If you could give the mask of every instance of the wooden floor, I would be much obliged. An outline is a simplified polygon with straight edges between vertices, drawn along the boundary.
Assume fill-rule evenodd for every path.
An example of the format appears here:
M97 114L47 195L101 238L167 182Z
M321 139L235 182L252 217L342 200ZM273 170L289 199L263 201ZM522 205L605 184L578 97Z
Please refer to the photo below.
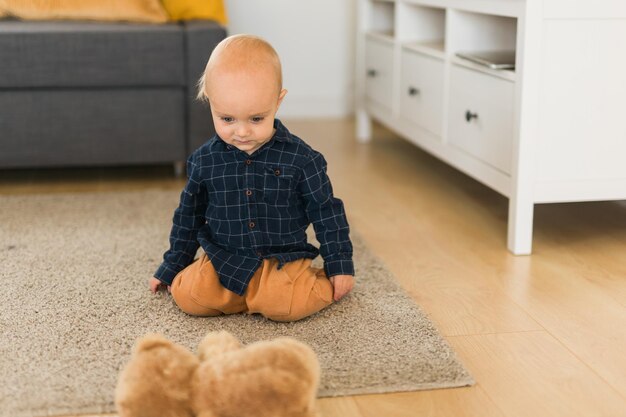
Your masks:
M324 120L316 121L287 121L287 126L326 156L336 195L345 201L350 223L420 305L426 311L478 382L467 388L321 399L322 416L338 417L451 416L566 417L626 416L626 202L607 202L543 205L535 208L534 255L515 257L506 250L507 199L381 128L375 128L375 139L370 144L358 144L354 138L352 120ZM183 182L174 178L170 167L157 168L25 171L0 171L0 194L158 188L182 188Z

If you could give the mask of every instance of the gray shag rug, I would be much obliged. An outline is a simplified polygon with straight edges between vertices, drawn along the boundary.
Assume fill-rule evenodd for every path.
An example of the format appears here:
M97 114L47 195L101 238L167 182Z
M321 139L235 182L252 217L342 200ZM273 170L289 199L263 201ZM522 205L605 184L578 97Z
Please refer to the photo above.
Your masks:
M193 350L208 331L223 329L232 332L245 343L287 335L308 343L317 352L322 369L319 397L417 390L471 385L473 380L423 312L395 282L388 270L367 249L358 235L353 232L357 285L349 296L316 315L296 323L275 323L258 316L238 315L209 318L191 317L179 311L168 294L150 294L147 283L167 247L173 212L178 203L179 191L150 191L0 196L0 277L4 295L0 307L0 415L12 417L114 412L113 395L118 373L128 359L135 340L146 333L157 332Z

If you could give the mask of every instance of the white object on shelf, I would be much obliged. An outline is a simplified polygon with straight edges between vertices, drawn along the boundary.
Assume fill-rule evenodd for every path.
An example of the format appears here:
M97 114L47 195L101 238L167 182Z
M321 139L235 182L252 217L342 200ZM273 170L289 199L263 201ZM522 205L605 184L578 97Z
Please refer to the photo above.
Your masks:
M515 50L497 51L492 50L490 51L478 51L458 52L456 55L464 59L474 62L492 69L508 69L513 70L515 65Z
M371 138L370 117L376 119L408 140L509 198L508 247L514 254L530 254L532 246L533 210L536 203L626 199L626 125L623 121L623 98L626 94L626 49L620 47L620 41L626 38L626 6L623 0L601 0L592 7L583 2L560 0L359 0L357 44L357 136L362 142ZM456 56L458 52L515 50L515 70L496 70Z

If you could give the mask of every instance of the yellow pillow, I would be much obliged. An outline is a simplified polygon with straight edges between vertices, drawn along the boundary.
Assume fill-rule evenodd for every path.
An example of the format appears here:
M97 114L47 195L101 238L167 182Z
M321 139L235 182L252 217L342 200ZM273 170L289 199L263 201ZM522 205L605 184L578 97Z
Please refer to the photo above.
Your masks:
M224 25L228 22L223 0L161 0L171 20L178 21L182 20L207 19L214 20Z
M122 21L161 23L168 21L167 14L159 0L0 0L0 9L4 8L6 14L22 19L39 20L60 19L83 20Z

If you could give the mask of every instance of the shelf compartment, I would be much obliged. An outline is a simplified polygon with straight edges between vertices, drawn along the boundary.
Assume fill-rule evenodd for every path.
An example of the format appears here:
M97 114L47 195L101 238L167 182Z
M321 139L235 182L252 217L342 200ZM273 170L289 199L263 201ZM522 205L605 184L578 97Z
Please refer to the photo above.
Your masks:
M450 28L447 52L453 63L480 71L493 75L499 76L506 79L514 79L514 70L495 70L456 56L457 53L472 53L488 51L516 50L518 20L514 17L492 15L456 10L451 10L449 14L449 22Z
M398 8L396 18L396 38L402 42L420 45L441 45L445 51L446 11L444 8L429 7L410 3L401 2L397 6Z
M368 7L367 20L365 28L366 32L372 34L378 34L393 39L395 35L395 13L396 5L395 1L379 0L372 0L367 2Z

